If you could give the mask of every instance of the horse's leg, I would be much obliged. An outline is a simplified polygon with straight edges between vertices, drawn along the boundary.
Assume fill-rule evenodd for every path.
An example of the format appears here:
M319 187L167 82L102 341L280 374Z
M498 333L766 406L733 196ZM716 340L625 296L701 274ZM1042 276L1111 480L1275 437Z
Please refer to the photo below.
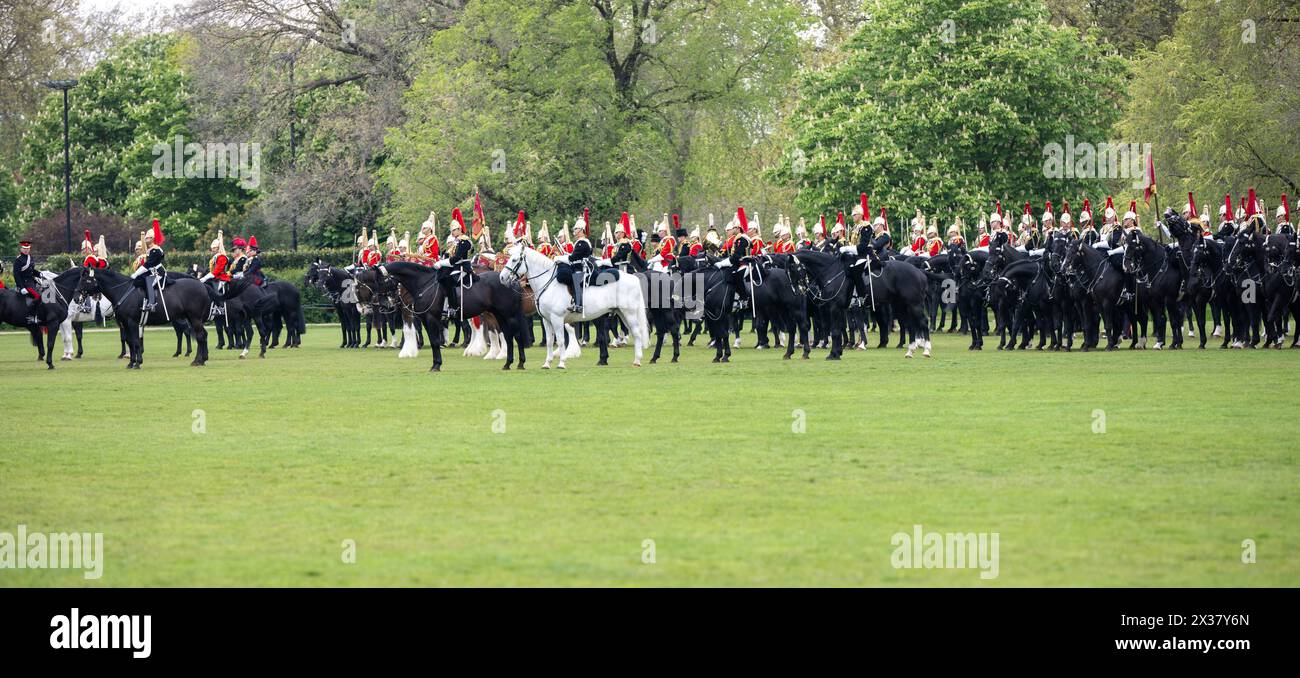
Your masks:
M172 357L179 357L182 351L183 338L184 332L181 325L178 323L173 325L174 332L176 337L176 349Z
M75 358L80 359L83 355L83 335L84 327L82 323L74 323L74 329L77 348L75 355Z

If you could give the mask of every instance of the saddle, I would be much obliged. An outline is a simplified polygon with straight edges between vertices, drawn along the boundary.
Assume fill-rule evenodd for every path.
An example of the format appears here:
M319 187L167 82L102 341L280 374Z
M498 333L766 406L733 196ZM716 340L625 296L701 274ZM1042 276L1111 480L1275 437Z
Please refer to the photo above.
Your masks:
M621 272L617 267L609 266L593 266L587 277L587 285L590 287L599 287L614 282L618 281Z

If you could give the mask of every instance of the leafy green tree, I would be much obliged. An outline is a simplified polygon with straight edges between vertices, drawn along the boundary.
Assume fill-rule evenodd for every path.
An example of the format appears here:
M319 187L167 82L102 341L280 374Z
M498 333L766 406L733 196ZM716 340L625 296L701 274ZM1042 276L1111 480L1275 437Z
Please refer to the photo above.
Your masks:
M387 136L389 157L380 174L395 200L386 218L396 224L418 224L432 208L444 214L478 187L485 198L490 219L522 207L553 220L571 218L586 205L598 216L641 207L643 228L650 225L645 215L684 208L689 186L704 184L687 171L709 170L693 149L700 129L748 126L750 132L725 162L751 162L760 156L746 152L761 141L762 131L776 127L786 85L799 62L800 32L808 23L799 6L787 0L597 0L520 3L504 0L470 2L457 25L436 35L421 58L423 66L406 98L407 123ZM752 164L750 173L761 180L760 165Z
M214 215L248 199L250 192L239 185L237 178L179 177L157 170L163 147L170 154L179 135L186 143L212 141L235 144L242 140L203 140L191 134L187 79L178 65L177 51L184 48L180 38L154 34L127 44L84 74L71 92L69 118L73 200L93 213L110 213L144 223L156 216L179 246L189 246ZM17 207L6 220L7 232L19 234L31 223L63 208L63 143L62 96L48 95L25 137L19 168L21 182L17 188ZM191 157L184 154L173 162L182 163Z
M1122 127L1127 136L1153 143L1158 177L1165 203L1181 205L1188 190L1205 192L1200 201L1212 208L1225 192L1244 193L1248 186L1256 186L1270 207L1278 204L1278 193L1300 194L1300 158L1294 150L1300 145L1300 60L1296 60L1296 45L1300 43L1295 0L1189 0L1171 38L1137 60Z
M1094 143L1106 141L1119 112L1114 102L1123 87L1124 62L1105 53L1093 34L1048 24L1044 7L1038 0L872 0L865 9L872 20L845 44L845 59L807 76L798 91L798 102L790 121L792 143L773 175L798 187L798 207L830 214L854 204L860 191L870 194L874 207L889 207L899 218L917 208L929 213L954 211L967 217L987 210L994 199L1017 200L1069 199L1098 189L1099 180L1052 178L1044 170L1044 150L1050 143L1065 144L1067 135Z

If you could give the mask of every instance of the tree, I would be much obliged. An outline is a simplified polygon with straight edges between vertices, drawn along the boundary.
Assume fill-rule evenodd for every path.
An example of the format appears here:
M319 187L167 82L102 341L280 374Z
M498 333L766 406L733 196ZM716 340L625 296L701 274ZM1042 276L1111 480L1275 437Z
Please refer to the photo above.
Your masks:
M808 75L801 85L791 125L791 144L773 175L798 187L797 205L810 211L833 214L855 203L860 191L870 194L873 205L889 207L897 217L918 208L928 213L955 211L968 217L988 210L994 200L1070 199L1097 190L1099 179L1073 180L1050 178L1044 170L1044 149L1051 143L1065 143L1067 135L1095 143L1106 140L1119 111L1114 103L1123 84L1124 63L1100 48L1094 35L1047 23L1045 7L1036 0L874 0L866 6L871 19L846 45L845 59Z
M191 115L187 105L188 81L178 65L183 42L175 36L152 35L127 44L83 75L70 98L69 129L72 169L72 197L91 213L109 213L143 223L154 217L161 219L170 238L180 246L189 246L214 215L248 199L250 192L239 185L239 178L207 177L178 178L176 173L158 172L158 146L171 150L178 136L188 143L197 142L188 129ZM16 208L6 221L7 233L17 234L63 207L63 131L61 94L48 95L24 138L19 167ZM187 148L181 159L172 158L177 165L192 159Z
M689 188L707 183L687 173L706 169L694 149L700 130L745 125L760 132L777 127L784 86L798 65L799 31L807 25L799 6L786 0L587 0L528 4L501 0L484 0L468 6L459 25L435 36L422 59L425 64L406 99L407 123L387 138L391 158L382 175L394 193L392 223L419 223L430 210L460 202L477 187L487 199L489 212L510 214L521 207L553 219L571 218L587 206L596 214L612 215L629 208L652 214L684 210ZM726 162L750 163L763 135L749 134L728 155ZM750 173L761 181L760 166L753 162Z
M1297 55L1300 33L1295 0L1189 0L1171 38L1136 62L1122 127L1128 136L1153 143L1162 190L1170 204L1181 205L1188 190L1203 191L1202 204L1221 201L1223 192L1242 193L1252 185L1275 206L1279 193L1300 194L1300 159L1294 151L1300 143L1300 64Z

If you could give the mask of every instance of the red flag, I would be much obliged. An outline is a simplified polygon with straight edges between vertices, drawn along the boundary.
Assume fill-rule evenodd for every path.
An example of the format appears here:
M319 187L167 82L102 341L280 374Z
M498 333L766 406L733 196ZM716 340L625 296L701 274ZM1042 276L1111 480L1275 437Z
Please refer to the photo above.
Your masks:
M473 238L477 239L481 234L486 221L482 208L479 193L476 191L474 198L474 211L471 229L471 233Z
M1157 193L1156 181L1154 165L1153 153L1149 153L1147 167L1147 185L1144 191L1144 204L1149 207L1150 203L1151 197Z

